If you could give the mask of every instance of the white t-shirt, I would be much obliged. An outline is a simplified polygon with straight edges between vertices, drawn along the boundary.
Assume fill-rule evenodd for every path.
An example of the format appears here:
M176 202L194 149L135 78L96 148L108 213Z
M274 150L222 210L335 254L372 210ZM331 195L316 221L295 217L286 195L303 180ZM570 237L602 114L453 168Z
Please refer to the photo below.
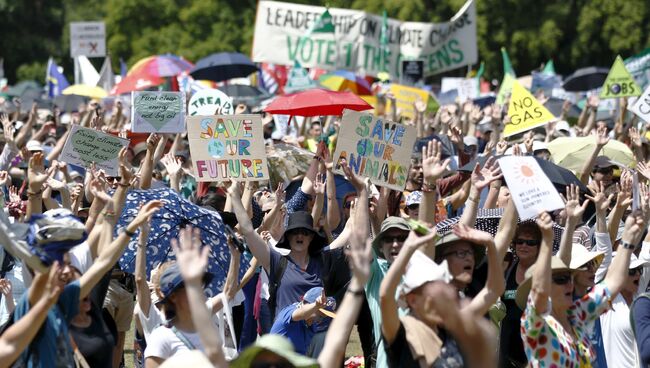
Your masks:
M165 318L164 314L152 303L150 303L150 307L148 313L148 317L146 317L140 308L139 303L136 303L135 310L140 321L144 335L145 341L149 342L150 336L153 331L156 327L160 325L164 322Z
M622 295L619 294L612 302L612 308L600 316L602 335L605 354L608 366L620 368L636 368L640 366L637 346L631 326L629 317L630 313L630 309Z
M172 330L173 329L163 326L159 326L153 330L147 342L147 346L144 353L145 359L149 357L156 357L164 359L167 359L178 354L186 353L192 350L199 350L203 352L204 348L201 343L198 333L191 333L178 330L178 333L182 334L192 346L188 347Z

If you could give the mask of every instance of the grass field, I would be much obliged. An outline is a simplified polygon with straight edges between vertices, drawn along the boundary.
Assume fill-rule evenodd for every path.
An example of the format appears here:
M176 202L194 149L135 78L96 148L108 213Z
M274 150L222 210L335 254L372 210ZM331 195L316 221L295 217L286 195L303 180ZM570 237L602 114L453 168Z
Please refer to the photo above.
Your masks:
M134 324L132 324L131 329L127 332L126 337L126 341L124 354L125 362L125 367L130 368L134 368L134 352L133 348L134 328ZM359 356L363 354L358 334L356 328L353 328L348 345L346 351L346 358L352 356Z

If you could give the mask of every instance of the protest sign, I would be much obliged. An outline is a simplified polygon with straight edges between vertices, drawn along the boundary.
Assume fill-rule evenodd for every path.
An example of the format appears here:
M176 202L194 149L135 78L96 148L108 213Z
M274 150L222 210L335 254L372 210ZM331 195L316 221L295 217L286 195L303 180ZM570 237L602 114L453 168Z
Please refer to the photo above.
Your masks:
M564 203L561 197L550 180L543 171L533 156L507 156L499 159L498 162L511 194L512 199L522 220L533 218L540 214L543 211L553 211L559 209L564 208Z
M424 84L424 60L402 60L400 83L411 86L420 86Z
M291 93L312 88L316 88L317 86L316 82L310 78L308 73L306 69L304 68L296 61L292 69L290 70L288 79L283 91L287 93Z
M638 86L633 78L626 68L622 59L619 54L615 60L602 87L599 98L604 99L635 96L639 96L641 92L641 88Z
M398 112L402 115L412 119L415 117L415 112L413 104L420 98L427 105L429 98L429 93L424 90L412 87L405 86L397 84L391 84L389 91L395 96ZM392 106L390 101L387 101L386 110L391 112Z
M511 121L505 125L504 132L504 137L508 137L534 128L545 124L556 119L540 102L517 81L514 81L508 111L508 115Z
M190 98L188 106L188 115L191 116L201 115L206 116L210 116L215 115L215 113L219 108L222 115L227 115L234 114L234 109L232 99L220 90L214 89L204 89L197 92Z
M370 179L374 184L396 190L402 191L405 187L410 165L410 158L416 138L415 127L397 123L382 119L366 113L345 110L340 126L340 130L336 147L333 157L333 162L338 163L340 159L344 158L356 174ZM338 164L334 169L334 173L343 174L342 170Z
M401 75L401 60L424 59L424 75L429 76L475 63L478 59L477 42L477 24L476 5L473 0L469 0L448 23L433 23L403 22L393 19L387 19L385 28L382 16L349 9L329 8L273 1L259 1L257 9L252 55L253 61L287 65L292 65L296 59L305 67L315 67L328 70L339 69L353 70L365 75L376 76L385 69L396 81ZM334 32L312 32L313 25L327 9L330 14Z
M460 100L461 104L466 101L475 99L479 97L479 82L478 78L460 78L446 77L442 79L441 88L441 93L446 93L452 90L457 90L457 96Z
M633 103L628 106L628 109L634 113L647 123L650 123L650 85L637 100Z
M73 125L67 140L61 153L60 160L67 163L83 167L90 167L91 163L95 163L97 169L104 170L108 176L118 176L119 162L118 158L120 149L129 145L129 140L120 138L97 130L83 127L77 125Z
M253 181L268 180L269 176L266 157L261 116L257 115L238 115L234 116L224 115L198 116L188 117L187 122L188 137L192 159L197 181L213 181L236 180Z
M97 57L102 57L106 56L106 47L105 22L70 22L70 49L71 57L74 58L78 56Z
M185 100L184 95L180 92L175 92L163 91L159 92L151 91L138 91L132 93L132 107L131 112L132 132L145 133L155 132L162 133L181 133L185 131Z

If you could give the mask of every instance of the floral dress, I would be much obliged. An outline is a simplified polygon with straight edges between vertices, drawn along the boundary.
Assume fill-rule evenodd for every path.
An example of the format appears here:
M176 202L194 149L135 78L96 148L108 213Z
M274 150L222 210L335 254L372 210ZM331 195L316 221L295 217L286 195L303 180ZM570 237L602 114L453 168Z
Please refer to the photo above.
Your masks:
M611 295L604 283L599 283L590 292L580 299L576 300L567 311L569 321L572 326L577 339L567 332L555 318L550 315L551 307L550 297L546 314L541 314L537 312L531 295L529 295L526 308L521 321L521 334L530 367L542 367L546 368L565 367L592 367L591 362L595 360L595 353L590 341L588 325L608 309Z

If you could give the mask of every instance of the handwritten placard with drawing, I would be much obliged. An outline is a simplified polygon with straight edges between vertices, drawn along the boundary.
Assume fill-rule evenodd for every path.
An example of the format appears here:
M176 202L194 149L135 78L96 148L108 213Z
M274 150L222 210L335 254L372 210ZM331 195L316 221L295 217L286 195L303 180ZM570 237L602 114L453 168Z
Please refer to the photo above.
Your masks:
M163 133L181 133L185 131L185 99L183 93L179 92L162 91L158 92L154 91L138 91L132 93L132 107L131 111L132 131L140 133L148 133L152 132Z
M85 167L89 167L94 162L97 168L105 171L108 176L118 176L119 161L118 158L120 150L129 145L129 140L120 138L100 131L75 125L73 125L60 157L60 160L70 164Z
M197 181L216 181L233 180L256 181L269 179L266 154L264 143L261 115L214 115L212 116L191 116L187 118L188 137L192 159Z

